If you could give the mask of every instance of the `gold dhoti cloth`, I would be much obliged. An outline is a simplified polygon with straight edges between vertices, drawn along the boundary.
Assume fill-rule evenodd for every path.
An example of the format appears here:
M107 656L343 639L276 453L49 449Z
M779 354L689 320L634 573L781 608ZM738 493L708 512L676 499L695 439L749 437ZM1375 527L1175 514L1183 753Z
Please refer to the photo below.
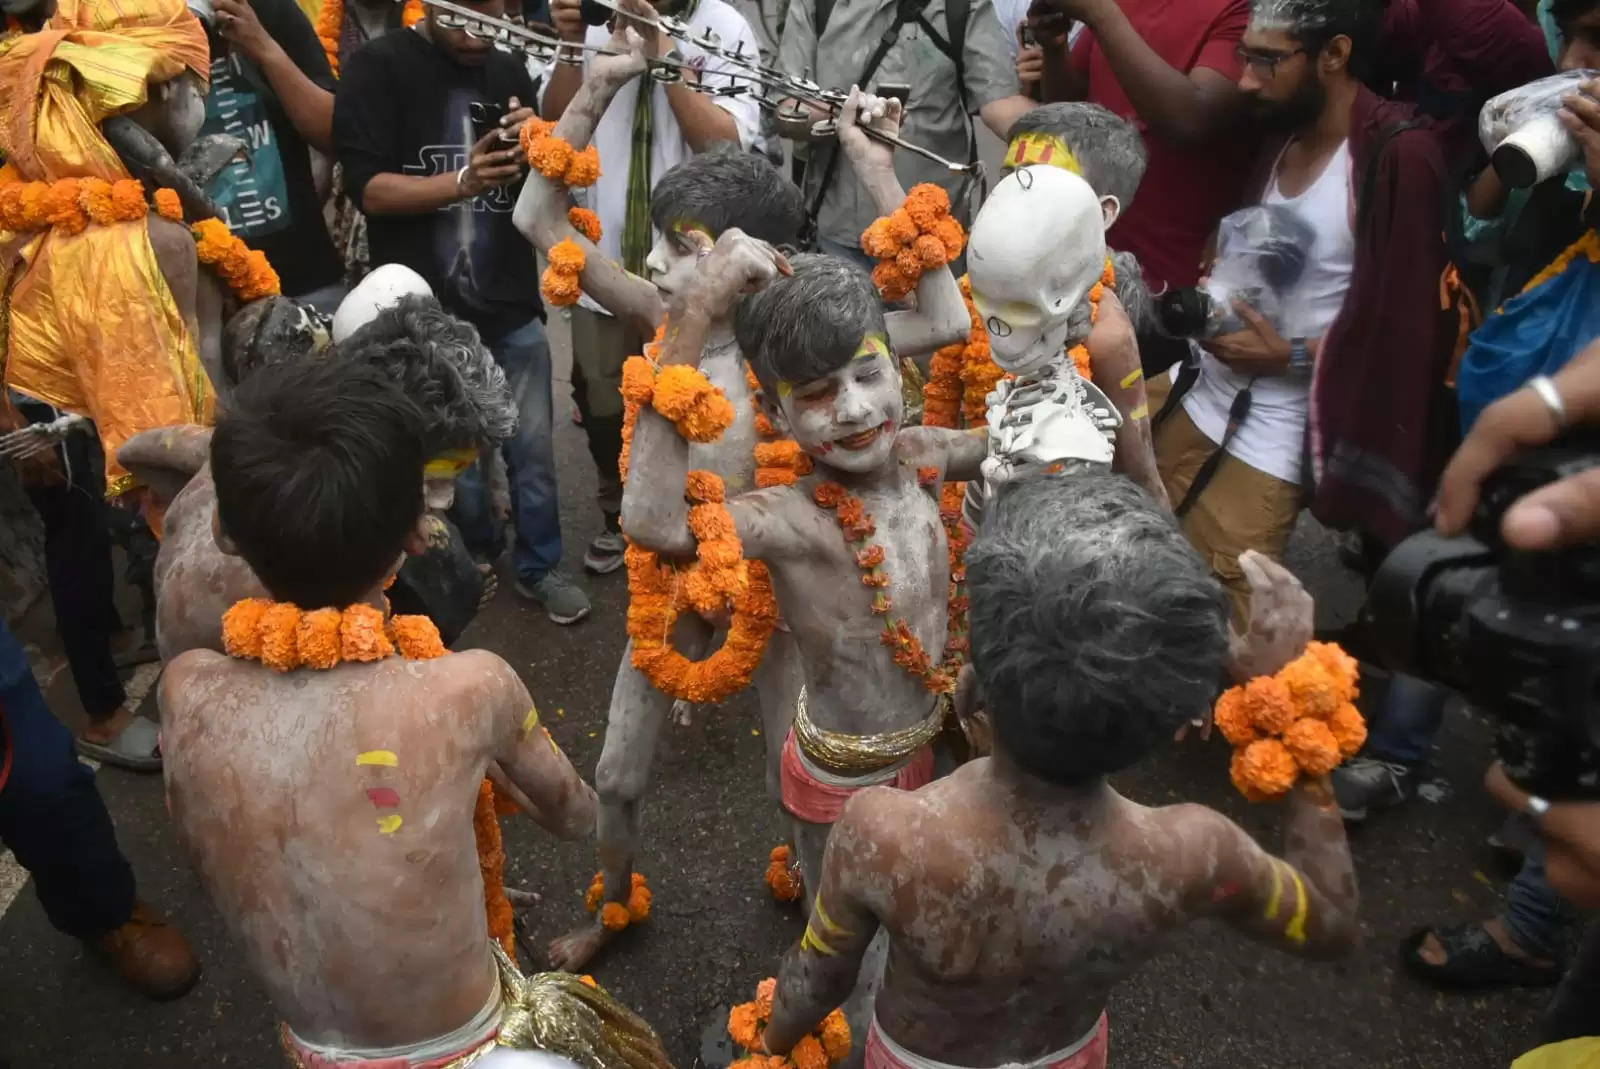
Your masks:
M201 365L192 324L185 324L150 244L147 219L88 227L76 235L54 228L23 235L0 231L0 348L6 387L96 420L107 454L108 477L115 492L129 484L114 452L132 434L159 426L210 422L214 398ZM209 52L203 29L181 0L61 0L44 30L0 42L0 152L8 162L0 171L0 183L94 177L112 181L131 177L97 124L145 104L149 86L188 71L208 81Z

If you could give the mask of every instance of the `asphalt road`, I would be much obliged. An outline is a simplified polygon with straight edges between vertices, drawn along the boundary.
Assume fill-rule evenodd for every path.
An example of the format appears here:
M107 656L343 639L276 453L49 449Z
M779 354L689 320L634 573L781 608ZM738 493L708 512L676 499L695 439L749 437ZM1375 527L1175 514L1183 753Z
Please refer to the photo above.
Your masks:
M1444 996L1411 980L1397 966L1398 943L1416 926L1487 916L1498 904L1504 881L1487 875L1482 840L1498 819L1478 787L1489 744L1486 725L1457 708L1448 717L1436 759L1448 796L1388 816L1354 836L1366 940L1361 952L1339 965L1306 963L1257 947L1219 926L1197 924L1117 991L1110 1007L1112 1066L1265 1069L1293 1066L1467 1069L1502 1067L1529 1045L1546 993L1533 991ZM767 852L780 838L780 820L763 792L760 726L753 700L745 695L665 734L642 819L648 841L638 862L656 890L652 921L626 934L592 969L599 979L655 1025L679 1067L696 1065L703 1034L730 1003L746 998L803 928L794 909L775 906L761 881ZM272 1013L173 841L164 813L160 780L107 769L98 778L145 897L174 917L194 942L207 970L197 989L176 1004L150 1005L125 992L92 958L48 926L30 888L9 898L0 864L0 1056L16 1069L74 1066L278 1067ZM612 675L623 644L624 575L589 580L595 613L581 625L560 629L511 593L508 582L462 642L501 653L524 676L558 742L587 775L599 757ZM596 866L591 844L554 844L528 821L507 821L508 880L543 893L545 902L525 920L529 944L539 948L583 917L582 895ZM1194 800L1217 806L1276 849L1280 832L1272 807L1248 807L1228 785L1224 744L1166 748L1117 782L1122 791L1147 804ZM558 384L558 449L567 560L576 568L584 545L598 530L592 467ZM1308 529L1297 538L1293 563L1314 591L1327 621L1349 617L1356 593L1325 536ZM47 648L41 654L53 703L69 721L74 703L66 674ZM25 630L35 639L49 631L37 611Z

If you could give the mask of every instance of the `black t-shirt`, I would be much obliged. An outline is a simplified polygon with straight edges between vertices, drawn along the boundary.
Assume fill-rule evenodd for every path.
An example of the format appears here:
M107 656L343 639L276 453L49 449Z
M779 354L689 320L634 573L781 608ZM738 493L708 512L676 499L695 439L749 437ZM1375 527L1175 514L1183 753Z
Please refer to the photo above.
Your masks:
M473 138L470 111L474 102L504 106L511 96L529 104L537 98L524 62L500 51L491 52L482 67L461 66L414 29L390 33L363 46L344 67L335 103L335 139L347 191L359 206L368 182L380 172L424 177L455 173L465 166ZM371 264L402 263L424 276L444 306L492 338L543 315L533 248L512 224L512 212L522 185L519 181L423 215L367 215Z
M228 133L243 138L250 155L227 166L207 188L234 233L265 254L280 277L284 294L300 296L340 280L342 265L328 233L312 177L309 151L260 69L234 48L214 46L203 134ZM294 0L250 0L263 27L310 80L331 92L336 85L314 28Z

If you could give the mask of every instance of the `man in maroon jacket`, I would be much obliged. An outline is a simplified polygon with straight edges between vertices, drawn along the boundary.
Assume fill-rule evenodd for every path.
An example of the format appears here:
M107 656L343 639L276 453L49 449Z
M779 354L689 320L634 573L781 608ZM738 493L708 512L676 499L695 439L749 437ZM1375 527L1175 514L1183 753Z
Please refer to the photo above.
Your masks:
M1178 374L1174 400L1162 406L1154 436L1158 465L1185 530L1239 601L1244 589L1236 558L1247 549L1280 556L1309 481L1312 511L1325 523L1393 543L1420 525L1442 458L1433 444L1434 401L1449 355L1437 296L1445 261L1440 218L1446 175L1437 136L1412 120L1409 107L1383 101L1362 84L1361 76L1372 57L1381 11L1380 0L1256 0L1239 51L1244 68L1239 85L1262 126L1276 130L1250 200L1299 217L1316 238L1277 324L1244 307L1247 329L1207 341L1197 374Z

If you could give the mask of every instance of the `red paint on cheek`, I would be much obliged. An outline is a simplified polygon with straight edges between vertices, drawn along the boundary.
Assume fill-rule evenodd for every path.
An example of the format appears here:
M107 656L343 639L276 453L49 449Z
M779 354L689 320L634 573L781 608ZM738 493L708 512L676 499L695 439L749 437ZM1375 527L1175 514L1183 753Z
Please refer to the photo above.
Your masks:
M394 789L388 787L366 788L367 797L377 808L397 808L400 804L400 797Z
M1228 882L1217 887L1213 894L1213 902L1218 903L1238 895L1242 890L1242 885L1236 882Z

